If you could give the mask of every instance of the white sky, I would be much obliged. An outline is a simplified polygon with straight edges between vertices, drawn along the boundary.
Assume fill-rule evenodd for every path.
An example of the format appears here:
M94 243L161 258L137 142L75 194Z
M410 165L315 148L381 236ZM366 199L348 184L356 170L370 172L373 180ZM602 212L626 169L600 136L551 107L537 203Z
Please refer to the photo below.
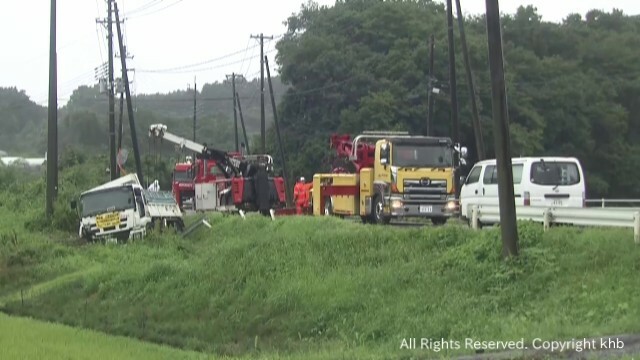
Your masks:
M297 13L305 0L229 0L225 1L201 0L118 0L119 9L126 21L123 27L128 52L135 58L127 61L128 67L137 70L129 75L134 93L163 93L186 88L196 77L199 90L205 82L222 81L226 75L235 72L251 78L260 75L258 41L249 37L263 32L267 36L284 34L286 29L282 22L292 13ZM33 100L43 105L47 104L50 0L2 0L0 7L0 45L4 52L0 59L0 87L14 87L25 91ZM107 61L106 29L96 24L96 18L106 18L106 0L57 0L58 97L60 106L65 104L73 90L79 86L96 84L94 69ZM640 0L499 0L502 13L514 13L519 5L533 4L546 21L560 21L569 13L584 13L593 8L610 11L614 8L622 9L628 15L640 15ZM461 0L465 14L479 14L485 11L485 0ZM188 68L177 74L142 72L148 70L173 68L210 61L204 65ZM265 40L265 54L269 56L269 63L272 68L275 64L274 41ZM114 25L114 54L119 54L115 23ZM316 0L321 5L333 5L335 0ZM115 70L118 78L120 60L115 59Z

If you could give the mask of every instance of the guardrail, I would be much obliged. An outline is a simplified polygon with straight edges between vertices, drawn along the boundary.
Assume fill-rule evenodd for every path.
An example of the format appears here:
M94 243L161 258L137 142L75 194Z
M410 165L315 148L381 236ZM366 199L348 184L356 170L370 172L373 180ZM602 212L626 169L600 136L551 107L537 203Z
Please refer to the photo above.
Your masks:
M585 200L587 206L595 207L594 205L598 207L605 208L608 206L611 207L629 207L640 208L640 199L608 199L603 198L599 199L589 199Z
M640 209L618 207L600 208L543 207L533 206L516 206L516 218L519 220L528 220L543 223L545 231L549 228L551 224L568 224L582 226L615 227L634 228L634 241L640 245ZM480 223L498 223L500 220L500 213L499 206L495 205L474 205L472 208L472 217L470 220L471 227L475 229L479 228Z

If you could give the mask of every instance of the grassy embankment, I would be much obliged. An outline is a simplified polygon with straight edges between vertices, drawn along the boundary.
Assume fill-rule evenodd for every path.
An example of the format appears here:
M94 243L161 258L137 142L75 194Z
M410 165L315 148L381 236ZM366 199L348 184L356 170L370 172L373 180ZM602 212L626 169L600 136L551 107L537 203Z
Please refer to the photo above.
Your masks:
M540 225L522 224L520 228L522 253L519 260L506 264L500 258L500 235L495 229L475 232L455 225L438 228L401 228L366 226L330 218L287 218L273 222L261 217L248 219L211 217L212 229L203 228L186 240L171 235L151 236L144 241L123 246L81 245L74 236L77 224L66 203L77 191L97 185L103 176L101 166L89 170L81 165L61 172L61 188L56 215L50 223L43 218L44 181L30 182L0 171L0 306L6 312L218 355L226 355L319 358L376 358L449 355L453 353L399 349L403 338L502 340L537 337L556 340L640 331L639 251L630 230L559 228L543 233Z
M360 356L419 356L420 351L399 349L403 338L503 340L525 338L566 339L640 331L640 291L637 278L640 260L629 230L586 230L557 228L545 234L539 225L521 225L522 259L507 265L500 260L499 233L495 230L474 232L461 227L423 228L397 228L364 226L334 219L289 218L272 222L263 218L240 219L215 217L210 220L215 230L202 229L191 239L163 236L124 246L74 245L33 233L17 232L17 239L3 229L0 247L0 305L8 312L199 351L224 355L281 354L349 354ZM453 354L449 352L422 351L425 356Z
M62 325L45 323L31 319L10 317L0 313L0 347L4 359L85 359L90 357L97 359L134 359L138 360L153 359L165 359L170 360L185 359L202 359L206 357L199 353L183 351L124 337L110 336L94 331L77 329Z

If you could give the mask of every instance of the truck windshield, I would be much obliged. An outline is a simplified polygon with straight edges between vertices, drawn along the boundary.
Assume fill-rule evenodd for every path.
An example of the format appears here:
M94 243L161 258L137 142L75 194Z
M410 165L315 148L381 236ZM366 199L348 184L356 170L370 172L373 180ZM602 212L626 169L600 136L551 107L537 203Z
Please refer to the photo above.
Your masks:
M179 182L189 182L193 180L192 175L191 177L191 172L187 170L183 171L175 171L174 174L174 181Z
M120 187L89 193L81 197L82 215L84 217L92 216L111 211L119 211L134 208L135 204L133 190L129 187Z
M574 185L580 183L580 175L578 167L575 162L561 162L539 161L533 163L531 167L531 182L540 185L549 185L553 186L562 185Z
M453 167L453 154L452 149L448 146L435 144L433 145L393 145L392 164L399 167L435 167L439 168L444 167Z

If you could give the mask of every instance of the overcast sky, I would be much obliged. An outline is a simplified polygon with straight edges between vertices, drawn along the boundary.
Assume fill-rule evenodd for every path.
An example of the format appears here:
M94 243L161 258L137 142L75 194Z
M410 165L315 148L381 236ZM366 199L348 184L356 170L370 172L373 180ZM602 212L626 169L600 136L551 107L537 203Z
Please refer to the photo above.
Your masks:
M284 20L290 15L299 11L302 0L230 0L224 1L202 0L118 0L121 17L126 20L123 26L128 53L135 58L126 63L136 71L131 76L133 93L163 93L186 88L196 78L199 90L204 82L222 81L227 73L237 72L251 78L259 75L259 42L249 37L261 33L277 37L285 32ZM31 99L43 105L47 104L50 0L2 0L0 7L0 44L4 54L0 58L0 86L23 89ZM66 103L72 91L81 85L96 84L94 69L107 61L106 30L96 23L96 19L106 17L107 0L57 0L58 89L59 105ZM614 8L622 9L628 15L640 15L640 0L499 0L502 13L514 13L518 6L531 4L537 7L544 20L560 22L568 13L584 13L593 8L610 11ZM485 0L460 0L464 14L479 14L485 11ZM273 66L275 62L274 41L265 40L265 52ZM115 25L114 23L114 52L119 54ZM335 0L318 0L319 5L333 5ZM120 61L115 60L117 75ZM175 69L172 74L162 70ZM188 67L200 63L204 65Z

